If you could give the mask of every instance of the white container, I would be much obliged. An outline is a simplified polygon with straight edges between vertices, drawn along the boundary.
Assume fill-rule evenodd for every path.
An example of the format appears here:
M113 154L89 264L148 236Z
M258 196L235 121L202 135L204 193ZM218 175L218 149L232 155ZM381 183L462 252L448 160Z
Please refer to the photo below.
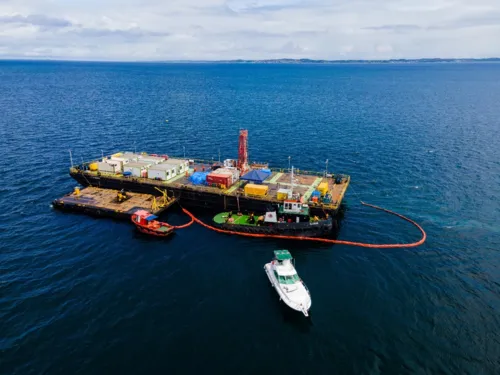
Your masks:
M175 165L165 164L158 164L150 167L147 172L147 177L150 179L157 179L166 181L176 176L177 174L176 166Z
M152 164L158 164L164 161L166 159L163 157L151 156L147 155L143 155L137 160L140 162L144 162Z
M166 164L175 165L177 169L177 173L180 174L185 173L185 171L187 171L189 167L189 162L188 160L180 159L169 159L165 162Z
M122 172L123 170L123 163L122 161L107 159L106 158L105 162L111 165L115 166L115 172Z
M121 162L115 161L106 160L97 163L98 165L98 170L99 172L110 173L116 173L121 172Z
M118 156L129 157L127 158L133 159L137 159L141 157L141 154L135 153L130 151L126 151L121 155L116 155Z
M236 165L236 161L232 159L225 159L223 163L224 163L224 167L235 167Z
M111 156L111 160L117 161L121 161L124 165L129 163L130 162L137 161L137 159L135 159L130 155L125 155L121 156Z
M131 175L135 177L146 177L147 175L147 168L151 166L152 165L148 163L138 162L130 162L124 166L124 172L131 172Z
M219 168L212 172L212 173L217 174L226 174L228 173L232 175L233 176L232 181L232 183L234 183L239 180L240 176L240 173L238 169L236 168L231 167L228 167L224 168Z

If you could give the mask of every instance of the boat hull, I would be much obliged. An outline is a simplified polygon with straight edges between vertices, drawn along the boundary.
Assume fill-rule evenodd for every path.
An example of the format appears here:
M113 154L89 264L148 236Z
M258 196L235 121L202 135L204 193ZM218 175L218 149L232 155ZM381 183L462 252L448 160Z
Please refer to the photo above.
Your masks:
M144 234L151 235L159 237L166 237L171 235L174 231L173 229L166 231L162 231L153 229L138 225L135 225L138 231Z
M267 263L264 267L266 273L271 284L278 294L280 298L280 300L284 302L287 306L296 311L303 313L307 318L309 315L309 311L311 307L312 303L310 296L307 290L308 298L309 299L302 301L299 303L295 301L291 301L280 287L278 280L274 276L271 263ZM303 286L307 289L304 283L302 282Z
M218 223L214 222L214 225L219 228L230 231L249 233L261 234L278 235L298 237L321 237L331 235L333 226L331 219L310 223L309 222L303 223L275 223L272 225L262 225L258 226L254 225L247 225L224 223Z

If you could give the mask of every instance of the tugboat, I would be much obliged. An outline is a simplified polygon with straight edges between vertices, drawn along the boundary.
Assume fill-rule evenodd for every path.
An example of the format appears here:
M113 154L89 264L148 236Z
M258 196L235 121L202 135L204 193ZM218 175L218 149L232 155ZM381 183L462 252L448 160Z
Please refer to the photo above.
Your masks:
M174 232L174 228L173 228L166 223L160 222L156 220L158 217L145 210L138 210L132 214L131 219L134 224L138 230L142 233L156 236L160 237L164 237L168 236Z
M232 212L223 212L216 215L213 219L215 226L222 229L240 232L293 236L316 237L325 236L331 233L332 229L332 219L326 213L324 218L309 215L309 205L291 200L285 200L283 204L279 204L277 208L271 208L265 213L260 215L236 213Z
M302 313L307 317L309 316L309 310L312 303L309 291L304 283L300 278L296 272L291 254L286 250L274 250L274 259L269 263L265 264L264 269L272 285L276 290L281 300L291 308Z

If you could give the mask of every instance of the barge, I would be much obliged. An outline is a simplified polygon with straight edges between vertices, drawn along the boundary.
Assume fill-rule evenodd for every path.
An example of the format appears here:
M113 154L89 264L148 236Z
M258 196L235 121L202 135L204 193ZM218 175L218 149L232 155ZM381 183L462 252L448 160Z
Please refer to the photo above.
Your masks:
M176 199L172 197L168 197L165 191L162 195L158 195L158 191L154 194L133 193L109 189L103 189L89 186L83 189L75 188L75 191L53 201L52 203L53 207L65 211L79 212L93 216L102 217L109 217L119 219L130 219L131 215L140 210L147 210L156 215L159 215L175 203Z
M210 209L216 211L246 211L265 212L269 205L275 205L291 199L308 204L313 215L326 213L336 216L350 182L350 177L342 174L330 174L325 172L311 172L292 168L286 169L268 168L267 163L248 164L247 141L248 131L240 130L238 160L227 159L222 163L215 163L198 159L174 158L164 155L129 152L120 152L71 167L70 176L83 186L104 189L122 190L134 193L157 194L158 190L165 191L169 197L173 197L186 207Z

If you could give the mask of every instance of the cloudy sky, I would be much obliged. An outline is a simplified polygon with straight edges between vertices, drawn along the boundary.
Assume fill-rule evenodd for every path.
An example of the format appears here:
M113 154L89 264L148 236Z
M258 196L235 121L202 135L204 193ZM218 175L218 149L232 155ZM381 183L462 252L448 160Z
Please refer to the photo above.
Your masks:
M0 0L0 58L45 58L87 60L115 60L254 59L277 58L369 59L440 57L500 57L500 0L119 0Z

